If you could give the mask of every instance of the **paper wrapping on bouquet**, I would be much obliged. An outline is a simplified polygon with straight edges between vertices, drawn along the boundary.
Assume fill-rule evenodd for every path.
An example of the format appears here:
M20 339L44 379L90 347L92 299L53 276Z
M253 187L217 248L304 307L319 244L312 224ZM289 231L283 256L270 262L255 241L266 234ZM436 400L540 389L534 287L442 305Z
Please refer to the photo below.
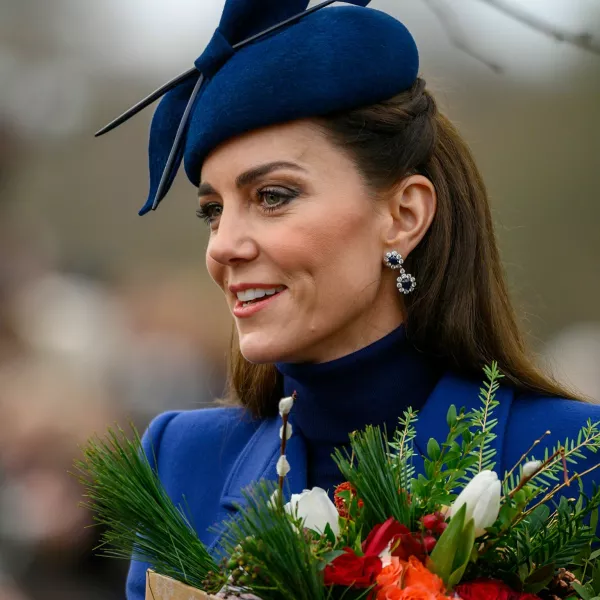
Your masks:
M168 577L158 574L149 569L146 574L146 585L145 600L220 600L215 597L193 588Z

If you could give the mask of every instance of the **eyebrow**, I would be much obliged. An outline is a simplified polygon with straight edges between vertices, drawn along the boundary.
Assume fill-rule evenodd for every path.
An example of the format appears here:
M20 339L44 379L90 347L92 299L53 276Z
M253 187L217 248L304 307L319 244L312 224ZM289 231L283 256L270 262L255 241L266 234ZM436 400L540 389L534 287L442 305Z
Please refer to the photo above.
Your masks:
M276 161L249 169L241 174L236 179L236 187L241 188L250 184L256 180L274 171L284 169L288 169L305 172L305 169L296 163L284 161ZM207 183L201 183L198 188L198 196L203 197L208 195L212 195L217 193L211 184Z

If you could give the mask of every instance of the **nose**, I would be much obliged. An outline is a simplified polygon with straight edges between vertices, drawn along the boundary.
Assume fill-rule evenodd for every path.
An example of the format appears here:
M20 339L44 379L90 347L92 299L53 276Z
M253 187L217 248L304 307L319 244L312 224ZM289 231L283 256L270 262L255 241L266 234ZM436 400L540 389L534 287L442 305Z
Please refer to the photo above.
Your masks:
M233 208L222 213L219 220L218 228L211 234L207 249L208 256L213 260L222 265L231 265L252 260L256 258L259 252L258 245L252 234L252 228L247 218Z

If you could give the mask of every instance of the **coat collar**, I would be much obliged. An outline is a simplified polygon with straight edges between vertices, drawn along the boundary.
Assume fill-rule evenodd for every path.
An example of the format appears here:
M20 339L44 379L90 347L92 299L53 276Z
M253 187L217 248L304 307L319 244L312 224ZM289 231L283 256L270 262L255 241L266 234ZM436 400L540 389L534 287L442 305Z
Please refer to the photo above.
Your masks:
M235 510L236 506L244 503L243 491L256 481L277 479L276 464L280 454L280 441L279 433L281 425L280 417L273 417L263 421L237 458L225 483L221 499L221 505L230 510ZM286 455L291 467L290 472L286 478L287 484L286 494L301 492L307 485L307 466L306 449L303 439L298 435L293 435L287 444Z
M228 510L235 510L235 506L244 503L242 491L254 482L263 479L275 480L276 476L276 464L280 450L279 430L282 424L277 416L263 421L239 455L225 483L221 499L221 505ZM464 406L468 410L476 408L480 405L479 392L482 383L462 378L449 372L442 377L419 414L415 443L418 454L424 454L429 438L444 439L447 433L446 415L449 405L454 404L458 409ZM288 493L298 493L307 487L307 461L305 444L300 436L294 434L289 441L286 454L292 469L287 477ZM514 394L511 387L501 387L495 392L499 405L494 414L498 422L494 432L496 436L491 445L497 452L497 462L496 469L501 476L503 472L503 456L504 441Z

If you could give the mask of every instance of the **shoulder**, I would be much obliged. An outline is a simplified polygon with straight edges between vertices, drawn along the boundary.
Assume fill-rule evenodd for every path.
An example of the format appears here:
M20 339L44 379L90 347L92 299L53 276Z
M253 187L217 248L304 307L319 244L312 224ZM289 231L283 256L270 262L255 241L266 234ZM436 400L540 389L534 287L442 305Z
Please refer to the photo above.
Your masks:
M590 420L594 423L600 421L600 405L586 402L557 397L551 397L532 394L515 394L510 413L508 428L513 434L526 433L534 439L548 430L562 438L575 434Z
M144 450L150 462L160 471L165 465L192 457L200 459L210 451L215 458L222 453L233 454L245 445L260 425L261 421L254 419L243 408L214 408L183 411L171 411L158 415L147 428L142 440Z
M600 425L600 405L581 401L530 394L515 394L505 432L503 459L503 467L507 469L518 463L524 453L528 452L527 458L543 459L546 453L551 454L558 445L573 449L572 443L580 444L579 432L590 423ZM590 494L599 480L600 471L593 470L598 463L596 451L600 446L599 432L590 431L588 436L584 435L582 439L589 438L591 442L587 448L582 447L580 454L572 456L577 462L569 460L568 470L570 474L592 471L582 480L586 493ZM532 449L532 444L543 435L543 440Z

